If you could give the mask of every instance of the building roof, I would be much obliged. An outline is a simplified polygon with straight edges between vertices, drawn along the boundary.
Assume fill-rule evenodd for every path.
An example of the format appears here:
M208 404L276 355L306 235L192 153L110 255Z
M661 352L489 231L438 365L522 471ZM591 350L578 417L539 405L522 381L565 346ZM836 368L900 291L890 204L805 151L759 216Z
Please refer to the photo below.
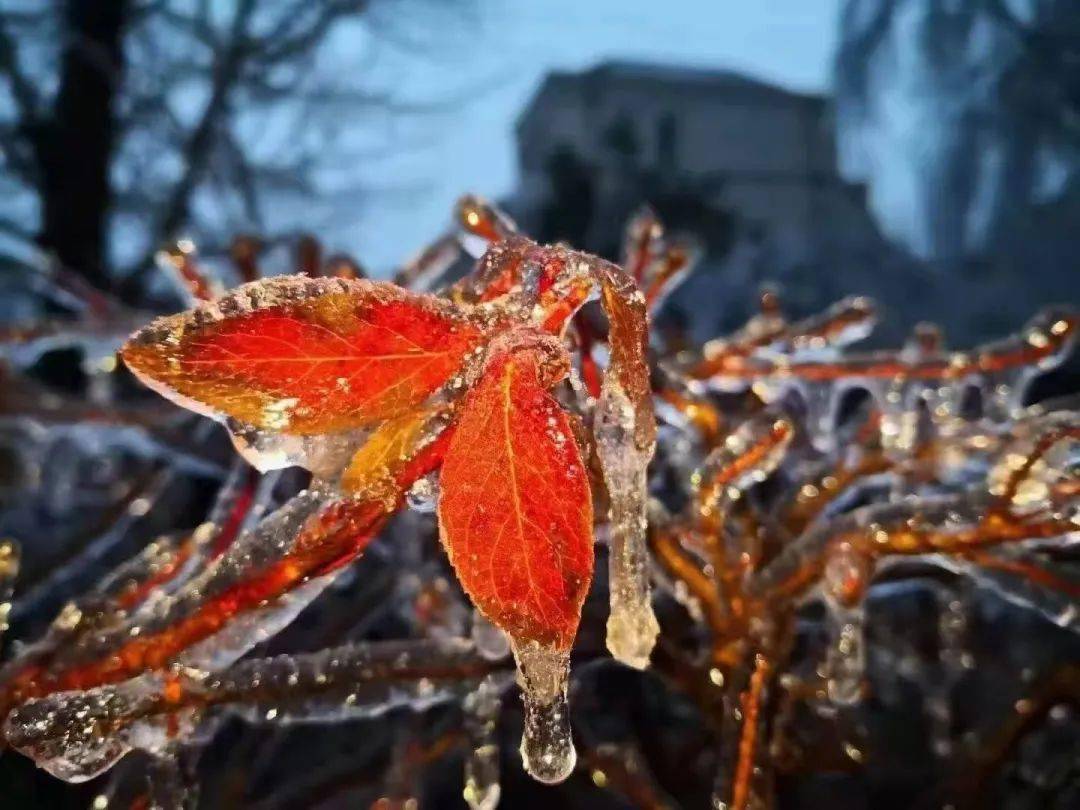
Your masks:
M548 98L578 92L602 93L604 87L620 83L638 83L644 87L648 85L696 89L743 102L754 102L766 104L824 104L822 96L797 93L730 70L701 68L618 60L610 60L580 72L553 71L547 75L519 116L517 123L518 130L536 112L544 106Z

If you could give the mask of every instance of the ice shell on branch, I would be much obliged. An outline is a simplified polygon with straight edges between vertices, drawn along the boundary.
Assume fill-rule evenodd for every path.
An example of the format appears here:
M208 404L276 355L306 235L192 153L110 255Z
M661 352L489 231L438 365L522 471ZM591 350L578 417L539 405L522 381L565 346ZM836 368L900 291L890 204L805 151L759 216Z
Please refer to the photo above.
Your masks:
M37 765L60 779L71 782L87 781L106 770L134 747L152 750L165 744L168 737L164 728L134 719L148 712L161 696L162 679L158 676L143 676L115 686L102 687L84 692L66 692L27 702L10 713L4 725L4 735L11 745L34 760Z

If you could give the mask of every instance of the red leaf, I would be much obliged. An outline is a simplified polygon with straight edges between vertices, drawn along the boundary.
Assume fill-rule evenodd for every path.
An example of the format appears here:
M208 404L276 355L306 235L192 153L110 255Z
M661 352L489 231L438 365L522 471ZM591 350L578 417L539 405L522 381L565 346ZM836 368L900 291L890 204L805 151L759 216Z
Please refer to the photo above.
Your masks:
M554 382L549 354L555 340L533 338L494 355L477 385L468 395L442 468L439 516L441 537L462 585L481 612L517 640L535 641L567 650L572 644L593 570L592 505L588 477L566 415L544 386ZM565 350L558 346L556 379L565 374Z
M480 330L443 300L407 292L390 284L359 280L286 277L247 284L220 301L174 316L159 319L136 334L123 348L123 357L132 370L151 387L190 408L212 416L227 415L260 428L301 435L331 432L370 425L412 409L448 380L481 338Z

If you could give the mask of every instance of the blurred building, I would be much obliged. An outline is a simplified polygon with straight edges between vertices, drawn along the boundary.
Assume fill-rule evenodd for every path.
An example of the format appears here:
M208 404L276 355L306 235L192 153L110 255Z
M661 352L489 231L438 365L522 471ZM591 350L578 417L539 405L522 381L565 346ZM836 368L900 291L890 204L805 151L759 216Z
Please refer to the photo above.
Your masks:
M553 192L552 176L569 154L588 167L598 205L614 204L649 174L670 189L684 186L690 181L712 203L738 211L746 220L773 227L812 226L820 211L818 198L837 180L829 127L823 98L792 93L730 72L696 70L627 63L609 63L581 74L551 73L520 118L517 128L523 193L540 203ZM595 221L591 241L608 237L604 221Z
M637 207L648 201L671 228L699 236L708 251L704 265L673 297L664 318L701 341L735 325L752 309L762 283L778 283L788 308L797 315L820 308L847 294L867 294L878 300L888 316L881 336L891 342L899 341L919 319L949 324L953 345L993 338L1017 329L1042 305L1078 299L1076 270L1061 260L1063 246L1076 245L1075 229L1058 227L1076 209L1063 204L1031 216L1027 230L991 255L958 257L948 262L925 260L902 240L890 241L878 228L881 212L868 210L866 178L841 174L837 167L835 105L832 98L800 94L730 72L610 61L581 73L550 73L519 118L517 130L521 186L507 205L528 231L544 241L562 240L609 257L617 257L623 224ZM879 174L912 157L908 154L881 153L874 160ZM838 130L850 146L848 119ZM900 210L894 217L921 215L921 210ZM922 124L928 139L935 121Z
M706 313L683 312L702 335L729 324L751 304L756 286L766 279L782 281L797 305L814 306L833 290L810 269L840 252L851 255L882 245L857 188L843 182L837 173L829 105L823 97L791 92L735 73L611 62L582 73L551 73L518 120L517 130L521 186L510 206L529 229L545 240L562 239L609 256L617 254L623 225L634 209L647 200L672 227L693 233L706 242L711 269L725 272L699 273L674 306L706 297L735 303Z

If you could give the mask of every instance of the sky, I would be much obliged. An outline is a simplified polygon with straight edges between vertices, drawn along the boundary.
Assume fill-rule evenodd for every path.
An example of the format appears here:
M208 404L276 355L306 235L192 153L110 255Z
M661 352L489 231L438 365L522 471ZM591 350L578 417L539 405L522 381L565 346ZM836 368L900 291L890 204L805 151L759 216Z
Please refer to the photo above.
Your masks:
M583 70L609 58L735 70L799 91L824 92L828 90L840 0L669 0L646 2L631 0L465 0L465 10L451 0L427 0L445 5L416 20L414 25L394 25L390 47L381 46L380 69L401 97L438 106L451 99L446 108L400 117L385 125L389 144L402 144L368 161L363 180L372 190L358 210L337 219L340 247L352 249L372 269L383 272L417 250L423 241L446 229L454 199L468 190L494 199L512 192L516 179L513 130L515 120L549 70ZM376 13L373 36L378 44L380 15ZM439 41L430 48L432 32L438 32Z

